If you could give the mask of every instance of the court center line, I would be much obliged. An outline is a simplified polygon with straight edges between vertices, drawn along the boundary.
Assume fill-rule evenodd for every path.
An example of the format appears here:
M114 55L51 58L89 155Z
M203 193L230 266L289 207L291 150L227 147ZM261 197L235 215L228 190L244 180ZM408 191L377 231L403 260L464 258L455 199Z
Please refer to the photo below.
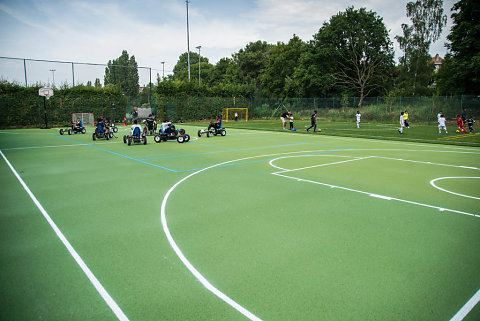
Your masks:
M127 317L121 309L99 281L70 243L57 226L32 192L0 149L1 155L8 166L29 196L36 206L40 211L57 236L58 237L92 284L108 306L119 320L128 321Z

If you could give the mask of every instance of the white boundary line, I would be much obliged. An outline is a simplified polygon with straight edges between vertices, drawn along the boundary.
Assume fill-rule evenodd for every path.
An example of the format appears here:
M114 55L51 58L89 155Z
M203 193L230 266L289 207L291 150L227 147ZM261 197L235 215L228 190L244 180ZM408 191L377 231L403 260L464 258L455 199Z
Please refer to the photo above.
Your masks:
M368 192L350 188L320 182L301 178L284 175L280 174L282 173L311 168L316 167L339 164L351 161L355 161L360 160L371 158L382 158L401 161L410 161L408 160L383 157L370 156L368 157L358 158L350 160L336 162L301 168L296 169L284 170L277 172L271 173L274 175L291 179L301 182L306 182L329 187L364 194L373 197L388 200L393 200L410 204L417 205L430 208L437 209L442 212L446 211L480 218L480 214L475 214L431 205L402 199ZM412 161L414 162L427 164L432 165L446 166L471 169L480 170L479 168L475 168L463 166L459 166L417 161ZM273 164L276 160L281 159L287 157L280 157L274 159L269 162L270 165L274 167L279 168L278 166L274 166ZM316 156L322 156L321 154Z
M452 321L459 321L463 320L476 305L480 300L480 288L465 305L449 320Z
M49 224L79 266L85 274L100 295L119 320L128 321L127 317L91 271L57 226L43 207L11 164L1 150L0 153L4 160L32 200Z
M455 195L467 198L470 198L480 200L480 198L467 195L453 192L442 188L436 185L435 182L438 180L448 179L467 178L480 179L480 177L439 177L441 178L437 178L430 181L430 184L434 187L442 191Z
M227 164L249 159L285 155L305 153L320 152L324 151L322 148L321 150L289 152L252 156L228 161L209 166L192 173L180 180L171 187L164 196L161 207L161 221L164 232L170 245L176 254L185 266L204 287L226 303L249 319L256 321L261 321L261 319L233 300L214 286L190 263L176 243L171 234L166 219L166 205L169 198L173 191L181 184L193 176L209 169Z

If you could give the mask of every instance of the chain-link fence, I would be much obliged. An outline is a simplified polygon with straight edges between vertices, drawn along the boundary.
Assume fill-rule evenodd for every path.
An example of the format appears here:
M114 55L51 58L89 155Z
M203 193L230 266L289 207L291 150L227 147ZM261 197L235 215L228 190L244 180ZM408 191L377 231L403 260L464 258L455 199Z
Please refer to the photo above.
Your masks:
M365 97L359 110L357 97L323 98L293 98L285 99L257 98L253 99L237 97L157 97L150 101L150 95L146 91L136 96L127 96L118 92L110 92L101 89L80 91L69 89L55 91L54 96L44 102L43 97L38 96L38 87L18 87L14 90L0 89L0 127L39 126L44 125L44 111L46 110L48 122L52 125L61 125L70 122L72 113L94 113L95 117L102 115L116 122L122 122L125 118L130 121L133 116L132 112L136 106L139 118L145 118L152 112L158 121L167 118L175 122L182 121L198 121L215 119L216 115L222 115L223 108L249 108L249 119L270 119L279 117L282 112L287 110L292 112L296 119L308 119L314 110L318 110L318 117L333 121L348 121L354 119L357 109L361 112L363 121L397 123L400 111L408 110L411 121L418 123L433 123L437 121L437 113L442 112L448 120L453 118L465 108L468 116L472 115L475 119L480 119L480 96L424 97Z

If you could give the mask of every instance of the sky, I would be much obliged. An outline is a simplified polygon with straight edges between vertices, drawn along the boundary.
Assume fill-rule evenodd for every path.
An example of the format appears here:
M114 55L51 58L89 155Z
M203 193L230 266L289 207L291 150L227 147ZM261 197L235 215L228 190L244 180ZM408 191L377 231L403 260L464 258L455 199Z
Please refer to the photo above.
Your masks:
M185 0L125 0L121 1L105 0L101 1L87 0L58 1L48 0L0 0L0 56L34 59L104 64L120 56L123 50L134 56L138 65L152 68L151 76L154 83L158 72L160 76L171 74L180 55L187 51L187 13ZM230 57L251 42L259 40L274 44L280 41L286 43L296 34L304 41L309 41L330 18L350 6L374 11L383 19L394 45L397 62L402 53L394 37L402 34L401 23L411 23L406 16L407 0L190 0L188 6L190 51L198 52L197 46L201 46L200 54L214 64L223 57ZM99 78L103 84L104 66L73 65L66 64L26 61L28 85L38 82L49 84L73 83L73 77L76 84ZM25 83L24 60L0 59L0 79ZM444 12L449 20L439 40L431 46L430 54L444 56L446 52L444 45L452 24L450 9L457 0L444 0ZM140 85L148 84L150 77L150 69L139 69Z

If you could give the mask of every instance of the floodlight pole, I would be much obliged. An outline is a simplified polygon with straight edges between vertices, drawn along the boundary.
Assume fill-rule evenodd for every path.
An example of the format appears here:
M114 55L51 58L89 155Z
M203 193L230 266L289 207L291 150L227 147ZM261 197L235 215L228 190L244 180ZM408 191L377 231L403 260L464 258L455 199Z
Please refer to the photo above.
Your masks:
M190 58L189 41L189 25L188 12L188 8L189 0L186 0L187 19L187 54L188 72L188 80L190 83Z
M54 74L56 70L54 69L50 69L51 73L52 71L53 81L53 87L55 87L55 83Z
M164 61L160 63L162 64L162 82L164 79L164 67L165 61Z
M199 87L201 84L201 74L200 72L201 68L200 70L201 66L201 57L200 52L201 46L197 46L196 49L198 49L199 53L199 63L198 61L199 65Z

